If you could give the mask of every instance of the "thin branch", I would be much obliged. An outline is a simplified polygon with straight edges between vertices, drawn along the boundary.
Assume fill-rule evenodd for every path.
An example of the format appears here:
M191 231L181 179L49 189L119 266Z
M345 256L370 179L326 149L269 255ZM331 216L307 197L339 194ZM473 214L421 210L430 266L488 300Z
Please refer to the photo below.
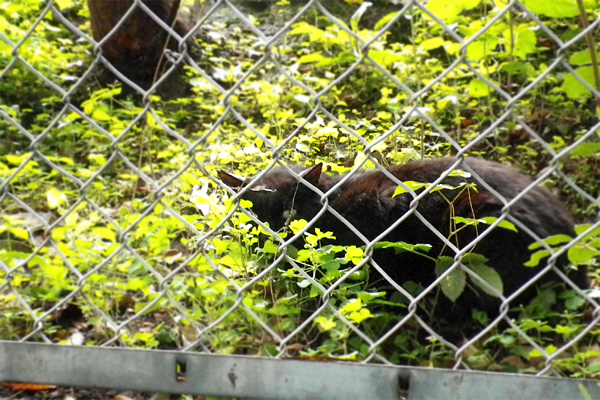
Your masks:
M592 30L586 34L587 47L588 46L590 53L592 65L594 76L595 86L596 90L600 91L600 76L598 68L598 64L596 46ZM579 8L580 14L581 23L583 30L588 29L589 25L589 19L582 0L577 0L577 4ZM596 106L600 108L600 98L596 97Z

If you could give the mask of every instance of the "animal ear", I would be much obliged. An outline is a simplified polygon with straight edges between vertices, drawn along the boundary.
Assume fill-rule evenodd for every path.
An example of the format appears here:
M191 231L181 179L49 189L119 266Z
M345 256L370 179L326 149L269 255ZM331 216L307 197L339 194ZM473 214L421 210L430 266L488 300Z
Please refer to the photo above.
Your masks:
M228 173L224 171L218 171L218 175L220 180L228 186L232 188L237 188L242 187L244 183L244 179L240 177Z
M322 171L322 164L318 164L313 167L301 172L300 176L306 180L311 184L316 187L317 187L319 182Z

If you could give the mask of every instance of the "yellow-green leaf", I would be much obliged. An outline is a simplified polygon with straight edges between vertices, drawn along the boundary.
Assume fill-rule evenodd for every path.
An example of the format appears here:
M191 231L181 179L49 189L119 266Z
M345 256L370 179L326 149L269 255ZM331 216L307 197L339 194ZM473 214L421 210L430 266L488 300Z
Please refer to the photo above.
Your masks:
M420 45L421 48L425 50L431 50L437 48L438 48L443 45L445 41L442 37L437 37L429 39L423 41Z
M404 182L403 182L405 186L414 191L420 189L429 185L428 183L424 183L412 181L406 181ZM395 190L393 195L391 196L395 197L401 194L409 192L401 186L398 186Z
M469 90L469 94L471 97L478 98L487 96L490 92L490 88L487 84L482 81L478 79L475 79L470 82L468 90Z
M27 230L23 229L24 228L13 227L8 230L15 236L21 239L26 240L29 238L29 234Z
M572 54L570 58L569 59L569 63L577 66L591 64L591 54L589 50L590 49L588 49Z
M359 311L362 307L362 303L360 299L351 299L342 309L343 312L348 313Z
M61 10L63 10L69 7L73 4L73 0L54 0L54 3L57 4L58 8Z
M318 53L314 53L303 56L298 59L298 62L301 64L311 63L320 61L324 58L319 51Z
M351 321L356 323L358 324L362 322L363 320L374 317L370 310L364 308L359 311L355 312L352 312L348 317Z
M571 155L576 155L584 157L588 157L592 155L596 154L600 152L600 143L587 142L581 144L571 151Z
M315 321L323 331L328 331L336 327L336 323L330 319L328 319L325 317L318 317L314 319L316 320Z
M437 16L439 18L445 20L453 18L457 16L464 10L471 9L475 7L479 4L481 0L432 0L427 3L427 9Z
M67 198L66 195L55 188L50 188L46 193L49 208L54 209L58 207L62 204L67 202Z
M97 235L104 239L105 239L111 242L115 242L116 240L116 236L115 232L110 229L106 227L97 227L92 229L92 232Z
M577 80L573 74L569 74L565 79L563 83L562 88L569 98L576 100L582 100L590 96L591 92L581 83ZM577 69L575 71L582 79L592 87L595 85L593 67L589 66L585 66Z
M439 284L445 296L453 302L461 295L464 290L466 282L466 274L461 268L456 268ZM437 264L435 268L435 272L438 277L442 275L445 271L453 265L454 261L451 257L443 256L438 259Z
M579 16L579 11L576 0L522 0L522 2L527 8L531 12L553 18L570 18Z
M290 228L294 234L296 234L303 229L304 229L307 224L307 221L303 219L299 219L301 220L295 220L290 223Z

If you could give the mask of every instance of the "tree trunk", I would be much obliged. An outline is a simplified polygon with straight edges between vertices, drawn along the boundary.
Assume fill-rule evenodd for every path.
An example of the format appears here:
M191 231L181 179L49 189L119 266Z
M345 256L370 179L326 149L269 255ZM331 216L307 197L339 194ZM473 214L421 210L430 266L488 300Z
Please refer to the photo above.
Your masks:
M144 11L137 6L133 12L102 46L102 53L111 64L120 72L128 78L145 89L150 87L156 78L160 77L165 64L163 53L165 49L177 50L178 45L177 41ZM90 11L93 37L97 41L103 40L121 20L134 3L134 0L88 0L88 6ZM178 34L183 37L189 30L182 18L177 16L181 0L143 0L143 3Z

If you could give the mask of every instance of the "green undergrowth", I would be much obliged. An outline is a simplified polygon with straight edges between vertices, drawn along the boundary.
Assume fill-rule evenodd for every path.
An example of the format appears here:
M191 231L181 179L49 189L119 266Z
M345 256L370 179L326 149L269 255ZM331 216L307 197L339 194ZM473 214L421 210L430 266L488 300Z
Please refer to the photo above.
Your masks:
M329 173L345 173L371 157L383 166L454 154L457 146L470 148L469 154L516 165L531 175L541 174L555 153L565 151L598 122L592 94L560 63L554 68L559 44L524 13L510 10L482 35L476 34L505 7L501 0L430 1L428 8L464 39L474 38L461 64L445 72L461 55L461 45L422 11L410 10L382 36L376 33L396 16L392 14L374 22L361 19L361 11L340 27L312 8L271 49L270 57L256 67L266 50L244 23L225 23L210 17L197 41L198 63L222 88L229 89L252 70L242 85L227 98L191 66L180 70L192 93L176 99L150 97L153 113L145 113L140 98L124 93L119 83L101 88L93 73L69 98L86 118L67 107L61 96L29 70L30 66L62 89L70 90L94 63L91 46L48 14L17 50L27 65L15 60L11 44L0 38L0 110L16 123L0 117L0 186L9 179L8 194L0 193L0 339L41 340L41 333L55 343L118 344L139 348L183 348L225 354L325 358L451 368L459 361L475 369L534 373L545 367L545 357L531 344L532 340L550 356L585 330L592 320L587 303L574 291L543 287L536 301L522 307L514 323L529 339L506 324L499 324L458 356L413 320L391 331L406 315L407 303L369 279L369 268L356 268L365 258L365 248L321 244L336 233L309 228L303 248L281 248L277 239L256 226L214 179L219 169L251 177L272 163L274 147L287 144L277 153L284 162L311 165L321 161ZM559 166L569 180L554 174L542 183L558 192L581 224L597 221L598 208L575 187L597 198L600 146L595 132L561 158ZM552 368L567 377L596 377L600 369L599 330L595 326L554 360ZM0 1L0 32L15 45L24 37L44 8L39 0ZM565 43L582 31L579 12L574 2L556 0L555 6L537 10L537 1L522 1ZM564 60L594 87L591 54L584 39L564 51ZM595 258L600 251L595 233L568 253L574 264L588 265L593 282L598 278ZM83 0L55 2L67 18L90 36L89 14ZM298 7L283 1L262 18L290 18ZM483 328L492 321L484 312L474 312L472 326ZM346 30L372 43L367 56L357 68L363 45ZM600 10L595 1L584 2L592 21ZM461 291L442 284L441 295L460 297ZM415 102L406 88L415 93L429 87ZM426 319L430 304L423 304L419 315ZM298 232L306 221L295 221L291 230ZM372 341L387 337L373 349L363 335ZM345 80L337 80L348 68L355 68ZM550 246L561 246L565 241L549 239ZM38 138L33 145L23 130ZM355 271L340 284L338 280L351 270ZM261 30L261 18L252 19ZM296 83L281 73L280 66Z

